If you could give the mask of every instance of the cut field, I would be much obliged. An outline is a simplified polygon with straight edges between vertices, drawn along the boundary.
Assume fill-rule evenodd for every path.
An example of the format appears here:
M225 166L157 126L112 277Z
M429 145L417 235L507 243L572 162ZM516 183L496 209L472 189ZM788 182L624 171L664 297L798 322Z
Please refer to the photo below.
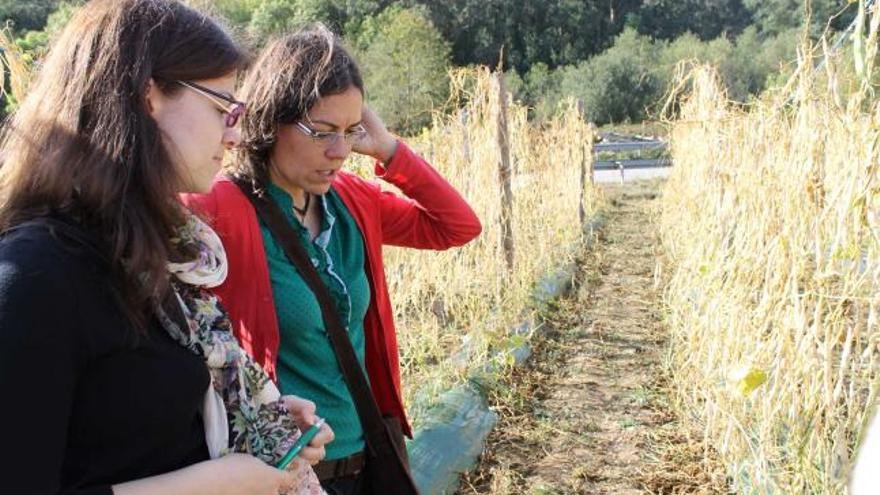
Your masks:
M654 225L658 182L607 188L607 224L595 247L582 255L578 290L545 314L548 326L538 341L536 353L527 367L493 389L492 402L502 419L490 439L479 469L465 478L460 495L555 494L727 493L725 477L712 452L703 450L700 434L683 425L669 407L668 378L663 363L669 335L662 325L659 293L655 277L658 240Z

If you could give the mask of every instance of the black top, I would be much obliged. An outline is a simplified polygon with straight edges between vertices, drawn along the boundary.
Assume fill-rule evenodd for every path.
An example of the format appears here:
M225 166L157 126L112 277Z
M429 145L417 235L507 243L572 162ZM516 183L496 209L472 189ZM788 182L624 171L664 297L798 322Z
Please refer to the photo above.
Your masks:
M63 227L29 223L0 238L0 435L0 492L11 494L111 495L110 485L176 470L209 458L199 409L210 381L205 361L174 341L155 320L145 333L134 330L119 308L110 289L108 268L96 248Z

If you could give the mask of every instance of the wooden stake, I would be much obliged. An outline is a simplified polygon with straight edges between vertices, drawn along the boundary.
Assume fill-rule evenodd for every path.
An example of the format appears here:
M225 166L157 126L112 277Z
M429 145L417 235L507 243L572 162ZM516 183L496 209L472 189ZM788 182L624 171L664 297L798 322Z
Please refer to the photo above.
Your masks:
M498 82L499 107L497 133L497 139L500 153L499 170L499 180L501 188L501 236L504 253L509 275L513 273L515 256L512 222L513 218L513 211L512 180L507 112L507 94L504 74L500 69L496 74Z
M586 140L590 137L589 134L579 136L579 142L582 151L580 165L580 181L579 204L579 217L582 233L586 232L587 223L586 212L586 194L587 184L588 162L590 162L589 167L589 180L592 184L592 163L588 155L589 144ZM584 114L583 109L583 101L579 99L577 102L578 117L582 119Z

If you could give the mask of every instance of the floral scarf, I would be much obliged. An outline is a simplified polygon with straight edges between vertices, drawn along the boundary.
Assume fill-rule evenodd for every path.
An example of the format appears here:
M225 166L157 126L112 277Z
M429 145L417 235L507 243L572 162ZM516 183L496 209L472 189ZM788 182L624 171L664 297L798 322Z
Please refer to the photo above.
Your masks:
M276 465L301 434L287 409L280 400L280 392L264 370L241 348L233 334L229 317L219 304L217 298L206 289L218 286L225 280L227 269L225 252L218 236L209 226L193 215L189 215L187 224L179 230L179 237L175 242L198 246L198 259L188 263L168 263L169 270L173 275L171 296L162 304L158 305L157 313L164 328L179 343L197 355L205 358L211 377L211 385L207 391L202 409L210 458L217 458L231 452L248 453L271 465ZM287 493L299 495L316 495L324 493L314 472L307 462L298 457L288 467L296 476L297 484ZM189 328L180 328L178 322L185 320Z

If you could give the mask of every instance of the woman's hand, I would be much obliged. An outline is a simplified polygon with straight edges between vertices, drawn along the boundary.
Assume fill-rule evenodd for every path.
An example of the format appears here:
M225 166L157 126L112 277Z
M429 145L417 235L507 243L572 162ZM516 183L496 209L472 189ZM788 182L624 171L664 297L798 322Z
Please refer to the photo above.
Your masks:
M221 493L249 495L275 495L286 492L296 481L292 473L273 467L250 455L244 454L230 454L213 461L212 469L217 479L223 478L223 482L218 485L229 487L228 491L219 491L214 493Z
M177 471L112 486L114 495L151 495L159 493L166 495L276 495L287 492L297 481L291 472L280 470L266 464L253 456L245 454L230 454L218 459L202 462Z
M367 132L367 135L353 143L352 150L357 153L373 157L383 163L387 163L393 156L396 150L398 142L396 138L389 132L380 118L368 106L364 105L362 115L361 123Z
M287 395L280 398L303 433L310 427L317 422L318 418L315 413L316 411L316 406L314 402L292 395ZM314 465L321 461L326 454L324 445L333 441L334 437L332 429L325 423L321 428L319 432L310 442L298 455L312 465Z

